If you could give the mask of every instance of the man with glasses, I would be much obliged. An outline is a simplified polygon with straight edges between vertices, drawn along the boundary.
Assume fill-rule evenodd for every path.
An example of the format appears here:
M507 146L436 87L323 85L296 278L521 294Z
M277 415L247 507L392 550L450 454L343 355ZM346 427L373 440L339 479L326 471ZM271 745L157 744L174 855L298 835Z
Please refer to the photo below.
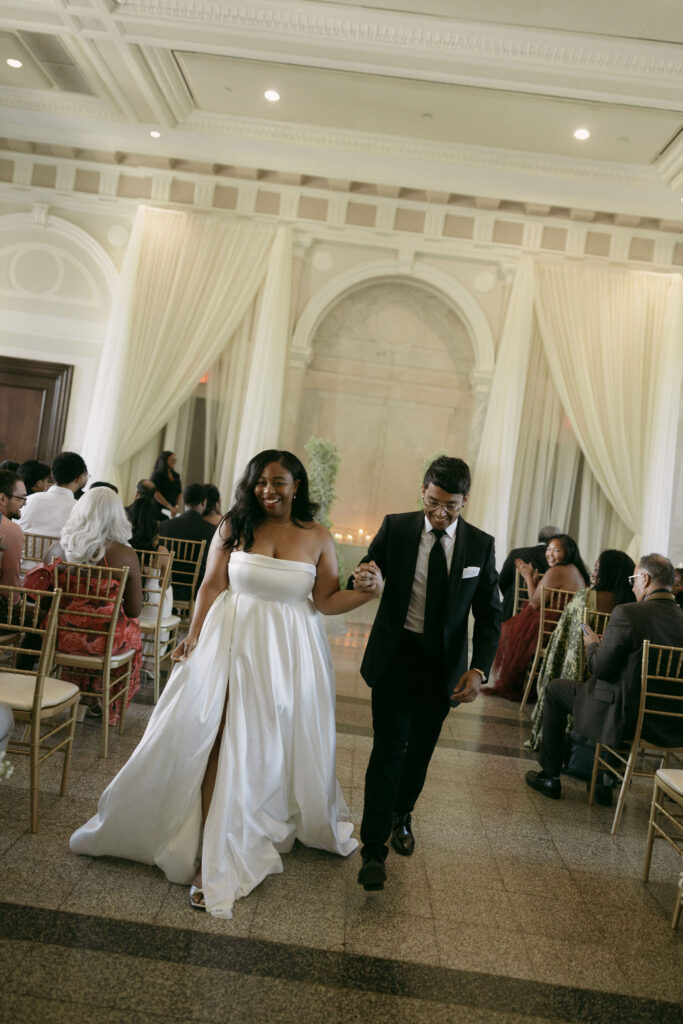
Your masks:
M20 587L20 567L24 536L22 531L15 521L19 519L21 510L26 500L26 490L24 482L16 473L9 471L0 471L0 585Z
M449 707L475 700L493 662L500 631L501 613L492 537L461 519L470 491L469 467L460 459L442 456L429 465L422 485L423 511L386 516L365 557L354 573L352 586L365 591L377 573L386 581L360 672L372 690L374 742L366 774L364 811L361 829L363 863L357 881L367 890L382 890L386 876L387 841L398 855L410 856L416 846L410 817L426 777L428 766ZM467 631L470 609L474 617L472 656L467 666Z
M566 727L569 714L573 715L573 730L586 738L614 747L633 736L640 701L642 644L645 639L659 645L683 647L683 611L677 607L673 593L674 569L669 559L659 553L640 557L635 573L630 579L637 602L615 606L601 640L589 627L584 627L587 664L592 676L586 683L567 679L553 679L546 688L542 742L538 758L543 770L527 772L526 783L551 800L561 798L560 774L562 769ZM671 745L670 720L651 716L644 725L643 738L654 744ZM611 791L609 796L601 802L611 804ZM683 726L679 734L683 744Z

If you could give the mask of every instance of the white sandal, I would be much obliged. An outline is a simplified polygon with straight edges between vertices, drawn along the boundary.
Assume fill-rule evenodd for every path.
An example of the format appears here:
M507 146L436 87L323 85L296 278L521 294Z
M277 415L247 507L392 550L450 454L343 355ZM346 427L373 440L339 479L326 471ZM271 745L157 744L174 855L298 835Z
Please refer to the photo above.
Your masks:
M206 904L202 888L200 886L190 885L189 897L190 905L193 909L200 910L206 910ZM200 899L195 900L194 897L199 895Z

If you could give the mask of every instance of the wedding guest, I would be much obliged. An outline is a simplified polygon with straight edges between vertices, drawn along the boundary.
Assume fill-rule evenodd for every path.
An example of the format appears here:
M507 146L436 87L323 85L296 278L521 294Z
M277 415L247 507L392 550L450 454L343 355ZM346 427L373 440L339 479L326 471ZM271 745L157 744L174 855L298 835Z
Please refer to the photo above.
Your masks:
M683 612L677 606L672 592L674 581L673 567L668 558L659 554L641 556L631 581L636 603L618 605L613 611L602 640L588 627L585 637L587 663L591 676L587 682L561 678L552 680L547 687L542 740L538 759L542 770L526 772L526 784L549 799L561 798L561 774L564 757L566 727L569 714L573 714L575 731L588 739L614 747L633 736L640 701L642 648L644 639L665 646L683 647ZM683 743L683 726L665 717L649 716L643 727L643 738L654 745Z
M151 479L155 488L154 496L158 506L157 511L159 520L180 514L181 510L179 499L182 493L182 486L180 477L175 468L177 462L176 455L171 451L162 451L155 464L151 475Z
M23 462L17 471L19 475L24 481L28 495L29 494L46 491L50 484L50 467L46 463L33 459Z
M221 506L221 496L218 489L214 484L209 483L204 485L206 493L206 507L203 516L204 520L215 527L219 525L223 517Z
M516 565L525 579L529 600L521 611L503 624L498 647L492 669L490 683L483 691L487 695L499 696L511 700L521 700L524 689L526 671L533 656L537 641L542 589L540 573L530 564L518 559ZM589 576L574 540L565 533L551 538L546 549L546 557L549 568L541 580L544 587L569 591L574 593L589 582ZM554 617L559 621L559 611Z
M503 622L510 618L513 614L515 591L516 563L518 559L531 564L535 568L542 574L548 569L545 551L550 539L561 534L558 527L547 525L539 529L537 545L515 548L510 551L503 564L499 577L498 583L502 598Z
M198 575L198 587L203 580L208 552L216 527L205 521L203 516L206 506L206 492L203 485L196 483L186 486L183 493L184 511L171 520L159 521L159 538L173 538L196 541L205 540L206 544ZM186 601L191 599L190 589L187 585L187 577L181 578L176 577L175 569L185 571L190 564L175 558L172 570L173 584L175 598L179 601Z
M106 487L113 491L114 493L118 494L118 487L111 483L106 481L95 481L89 485L89 490L98 487Z
M24 482L17 473L5 470L0 472L0 585L18 587L21 579L21 556L24 539L23 531L16 521L20 516L20 511L26 500L26 490Z
M7 471L16 473L21 465L17 461L8 459L0 462L0 471Z
M20 525L25 533L56 537L55 542L47 552L47 561L54 557L63 557L63 552L58 540L65 524L76 504L75 493L85 486L88 478L87 467L82 457L77 453L65 451L55 456L51 466L51 473L54 483L46 491L33 493L28 497L21 516Z

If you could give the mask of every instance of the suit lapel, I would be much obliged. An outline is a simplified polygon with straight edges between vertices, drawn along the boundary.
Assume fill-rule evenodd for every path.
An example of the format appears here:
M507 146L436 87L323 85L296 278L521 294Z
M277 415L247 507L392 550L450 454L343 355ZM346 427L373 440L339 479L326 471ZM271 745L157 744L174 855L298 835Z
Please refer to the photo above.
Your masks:
M417 559L424 521L424 514L420 512L407 524L404 541L402 547L401 570L401 587L403 593L407 590L407 602L409 602L414 580Z
M461 583L463 569L466 563L467 545L467 524L460 518L456 531L453 554L449 576L447 615L456 603Z

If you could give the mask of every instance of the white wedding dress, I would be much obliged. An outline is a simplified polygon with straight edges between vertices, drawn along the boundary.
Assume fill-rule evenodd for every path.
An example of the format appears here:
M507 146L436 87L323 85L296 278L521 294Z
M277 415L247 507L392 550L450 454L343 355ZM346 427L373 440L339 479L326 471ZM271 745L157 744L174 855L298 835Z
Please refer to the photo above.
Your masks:
M323 621L309 597L315 578L314 565L239 551L232 553L229 565L230 587L213 604L205 620L197 646L186 662L176 664L136 751L100 797L98 813L72 835L70 845L77 854L116 856L159 866L173 883L191 884L201 852L203 889L208 911L219 917L231 917L234 899L245 896L269 874L282 871L281 854L289 851L295 841L346 856L356 848L347 808L335 777L335 700L333 668ZM217 734L228 688L229 694L214 795L201 837L200 784Z

